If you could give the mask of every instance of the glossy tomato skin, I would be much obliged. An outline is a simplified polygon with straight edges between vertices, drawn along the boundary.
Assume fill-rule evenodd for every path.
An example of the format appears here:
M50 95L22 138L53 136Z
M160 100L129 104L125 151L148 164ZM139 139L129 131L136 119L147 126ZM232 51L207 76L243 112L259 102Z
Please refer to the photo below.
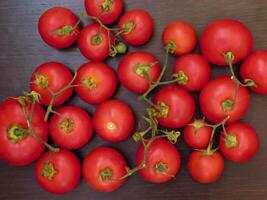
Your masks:
M223 103L228 100L233 102L235 95L235 82L228 76L224 77L219 77L212 80L202 89L199 99L201 111L208 120L214 123L218 123L225 119L228 115L231 118L227 120L227 124L232 123L238 120L244 116L249 106L250 102L250 95L245 87L241 86L238 87L237 94L236 102L233 106L232 110L228 109L224 110L223 107Z
M133 112L129 106L125 103L124 102L119 100L114 99L105 102L98 106L93 116L93 125L97 135L106 140L110 142L119 142L123 140L124 140L130 136L133 130L134 126L134 116Z
M253 158L256 154L259 148L259 140L258 135L255 129L254 129L248 125L243 123L234 123L226 127L226 131L227 135L226 137L225 134L221 133L220 138L220 150L222 153L227 159L237 163L242 163L247 161ZM233 144L233 140L235 141ZM235 139L233 139L234 136ZM232 138L232 140L228 140L231 139Z
M38 67L36 69L33 73L31 78L30 85L32 91L35 91L41 95L40 102L47 107L52 99L52 95L49 89L53 91L55 93L59 91L70 83L73 78L72 74L68 67L61 63L55 62L48 62L43 64L42 64ZM58 106L66 102L71 96L73 92L73 88L70 88L58 95L53 105L54 106Z
M78 19L74 14L72 11L67 8L61 7L54 7L49 9L42 14L39 19L38 26L39 33L43 40L49 45L55 48L61 49L69 47L77 40L79 30L79 26L77 25L78 21ZM68 35L59 35L54 32L64 27L65 26L71 26L75 29Z
M146 158L146 163L147 167L143 168L144 169L139 170L140 175L144 178L144 180L149 182L156 183L163 183L168 181L172 179L178 172L180 168L181 161L180 154L176 147L168 141L166 139L161 138L157 139L156 139L150 144L148 152ZM136 156L136 163L138 166L142 162L144 153L144 146L145 145L141 144L138 149ZM164 163L162 164L167 165L167 169L166 174L163 174L155 170L156 166L160 163Z
M8 130L13 126L19 126L23 128L23 129L27 129L27 124L24 118L23 111L21 106L17 100L13 99L6 99L0 106L0 141L1 145L0 152L0 158L6 162L11 165L20 166L26 165L31 163L39 157L43 151L45 147L42 143L38 141L35 137L31 135L27 135L16 143L12 141L8 135ZM43 139L41 140L47 141L48 137L48 126L44 119L45 113L43 109L39 104L35 104L33 111L32 118L32 127L36 134L37 134ZM26 112L30 114L31 106L30 104L26 106Z
M117 86L117 78L115 73L112 68L105 64L105 63L93 61L94 62L89 62L82 65L77 71L77 76L75 80L75 84L80 85L75 88L75 89L77 93L80 97L81 99L90 104L99 104L107 100L112 97L112 96L116 90Z
M239 62L249 55L253 49L253 38L251 33L249 29L244 24L237 20L229 19L220 19L214 21L207 26L204 30L201 36L200 43L201 50L203 55L210 63L222 66L227 65L227 64L224 58L224 54L228 52L232 52L234 56L234 64Z
M152 64L147 73L152 81L152 82L156 82L160 74L161 69L160 66L158 59L153 55L147 52L143 51L138 51L127 54L126 56L122 57L124 58L120 61L118 68L118 77L123 86L124 86L129 90L133 92L138 94L142 94L146 92L149 88L150 84L148 78L145 77L141 75L137 74L135 70L139 63L140 64Z
M80 179L81 173L81 168L80 163L76 155L70 151L66 150L60 150L54 153L48 151L43 155L40 158L37 162L35 168L35 178L42 188L48 192L55 194L61 194L69 192L73 190L78 184ZM44 175L44 167L47 162L52 165L55 172L54 176L50 178Z
M88 113L81 108L77 106L65 106L58 109L56 114L53 115L49 123L49 128L50 134L54 142L61 147L67 149L77 149L82 147L89 142L92 136L93 132L93 127L91 119Z
M195 30L192 26L192 25L184 21L176 21L167 25L164 29L162 36L162 42L165 49L169 41L175 44L176 48L174 52L171 52L175 55L181 55L192 52L196 47L197 41L197 34Z
M130 10L123 14L118 23L118 28L121 30L125 24L129 23L133 23L133 29L128 33L129 32L121 33L121 38L128 43L135 46L139 46L144 44L148 42L151 37L153 33L154 24L151 15L147 12L143 10L139 9L133 9L135 10Z
M188 169L191 176L195 181L205 184L208 184L217 181L221 176L223 172L224 168L224 161L222 156L217 152L212 153L212 155L204 155L203 152L197 151L193 151L190 155L188 163Z
M264 95L267 95L267 81L266 77L267 71L267 51L265 50L258 50L253 53L248 57L245 60L242 64L240 70L240 74L243 80L250 79L254 81L256 83L257 87L250 87L251 90L256 93Z
M99 19L100 19L102 23L108 25L114 23L120 16L123 10L124 6L123 1L121 0L110 0L112 3L111 7L106 11L103 8L103 3L106 1L102 0L85 0L85 7L88 15L91 16L98 16L100 15Z
M184 90L177 86L171 85L163 88L158 92L153 101L154 105L158 105L158 103L163 102L168 108L168 112L167 117L163 117L157 118L158 123L161 125L168 128L179 128L190 122L194 114L195 110L195 103L193 97L188 93Z
M126 179L118 180L101 180L101 172L103 173L104 170L108 170L112 171L112 179L118 179L122 177L127 173L126 170L127 165L125 160L121 154L116 150L112 148L108 147L98 147L86 155L83 162L82 169L83 176L88 185L89 185L96 190L102 192L111 192L118 189L125 183Z
M206 85L210 78L210 74L211 72L209 63L200 55L198 54L187 54L180 57L176 60L175 65L173 70L173 74L175 74L183 72L186 77L187 81L183 81L184 79L181 80L180 85L178 81L178 83L182 88L188 91L193 92L197 91L204 87Z

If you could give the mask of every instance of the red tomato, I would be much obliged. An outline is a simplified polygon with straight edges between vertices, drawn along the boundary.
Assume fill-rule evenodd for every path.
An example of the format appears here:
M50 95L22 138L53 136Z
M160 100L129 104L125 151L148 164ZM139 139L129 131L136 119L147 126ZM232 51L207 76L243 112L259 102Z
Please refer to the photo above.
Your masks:
M168 181L174 177L178 172L180 168L181 161L180 154L176 147L168 141L162 138L158 138L160 139L156 139L150 144L145 163L146 163L146 167L140 170L139 171L139 172L144 179L145 180L149 182L156 183L163 183ZM144 146L145 145L141 144L138 149L136 157L136 162L138 166L142 163L144 155Z
M40 142L32 135L27 132L28 127L25 119L23 113L22 108L20 104L17 100L13 99L9 99L0 104L0 142L1 146L0 151L0 157L9 164L18 166L25 165L29 164L38 158L44 150L45 146ZM47 141L48 137L48 125L44 121L45 112L39 104L35 104L33 111L32 118L32 127L36 134L37 134L43 139L41 140ZM28 116L32 106L30 104L26 106L26 112Z
M224 168L224 160L220 154L221 153L215 152L210 155L205 155L203 152L195 151L193 152L192 152L189 158L188 165L188 169L190 174L193 179L201 183L206 184L214 182L220 178L223 172Z
M85 0L85 7L88 15L91 16L95 16L95 17L99 16L99 18L103 24L107 24L108 25L114 23L120 16L122 12L124 7L123 2L122 0Z
M161 71L159 62L155 56L147 52L141 51L135 51L137 52L130 53L125 56L120 62L118 68L118 76L121 83L129 90L139 94L145 93L149 88L150 84L149 83L149 78L152 82L156 82L159 76ZM147 77L148 75L150 78Z
M227 135L223 133L221 133L220 140L220 149L223 155L228 159L234 162L238 163L242 163L249 160L253 157L254 157L256 153L259 148L259 139L256 130L249 126L249 125L242 123L235 123L226 127L226 131Z
M35 175L36 179L40 186L48 192L56 194L61 194L66 193L71 191L78 185L80 178L81 172L81 168L80 163L77 157L70 151L64 150L60 150L57 152L53 153L49 151L44 154L38 161L35 168Z
M68 149L76 149L80 148L89 142L92 136L93 132L93 128L91 119L88 113L79 107L75 106L65 106L60 108L56 112L58 113L53 115L50 121L49 126L50 133L52 138L56 144L63 148Z
M109 147L98 147L85 156L82 167L83 176L88 184L93 188L101 192L111 192L118 189L125 183L126 179L116 180L110 180L113 179L119 179L127 174L126 168L127 166L126 161L120 153L114 149Z
M178 21L171 23L165 27L162 37L162 41L165 48L169 49L169 52L175 55L180 55L192 52L195 48L197 43L197 34L195 30L192 26L192 25L184 21Z
M77 92L81 99L90 104L98 104L103 102L109 99L114 93L116 89L117 85L117 80L116 75L112 68L105 64L106 63L98 62L89 62L87 63L82 65L77 71L77 76L75 81L75 85L76 84L80 85L75 88Z
M78 41L78 45L81 52L85 57L91 60L96 61L100 61L106 59L109 55L110 48L115 45L115 38L113 33L108 34L108 32L106 29L99 27L101 26L97 23L92 23L94 24L90 24L83 28L79 35Z
M61 48L65 48L69 47L77 40L79 29L78 23L79 21L72 11L66 8L62 7L53 7L44 12L39 19L38 27L39 33L43 40L49 45L53 47L61 49Z
M256 87L252 87L250 88L253 92L266 95L267 93L267 81L266 77L267 71L267 51L265 50L259 50L250 55L248 58L246 58L242 65L240 69L240 74L241 76L244 80L249 79L253 80L256 84L257 85Z
M99 106L97 108L93 116L93 125L97 134L102 138L110 142L118 142L123 140L129 137L133 130L134 126L134 115L130 107L125 103L119 100L110 100L103 103Z
M34 91L38 92L41 96L40 100L43 105L48 106L49 104L52 99L52 95L50 91L50 90L54 92L55 93L59 91L69 84L73 78L71 72L68 67L60 63L56 62L48 62L41 65L33 72L30 83L31 90ZM70 88L58 95L53 105L54 106L58 106L62 104L68 100L71 96L74 88Z
M148 42L152 35L154 26L152 16L151 18L150 14L143 10L139 9L135 9L133 10L127 11L127 12L123 14L118 23L118 28L123 31L120 36L123 40L132 45L133 45L137 46L142 45Z
M195 104L194 100L190 94L189 94L185 91L177 86L171 85L172 86L167 86L161 89L157 94L154 99L153 103L156 105L163 104L163 110L164 116L157 118L158 121L160 125L170 128L179 128L190 122L194 114L195 110Z
M253 49L253 38L251 33L249 29L242 23L236 20L230 19L221 19L213 22L208 25L204 30L201 36L200 43L201 50L204 57L210 62L214 64L223 66L227 64L223 55L229 52L232 52L234 56L234 60L233 63L237 63L249 55L249 54Z
M174 67L173 74L175 78L178 78L178 84L183 88L191 92L197 91L199 90L206 85L210 78L210 68L209 64L201 55L197 54L187 54L182 56L177 59Z

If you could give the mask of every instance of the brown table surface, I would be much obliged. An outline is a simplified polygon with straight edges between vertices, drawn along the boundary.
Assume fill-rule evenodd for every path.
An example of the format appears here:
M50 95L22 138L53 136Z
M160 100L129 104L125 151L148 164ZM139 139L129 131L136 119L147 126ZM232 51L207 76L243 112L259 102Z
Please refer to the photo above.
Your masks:
M11 167L0 161L0 199L14 199L18 200L27 199L35 200L40 199L60 199L64 200L73 199L129 199L206 199L267 199L267 158L266 154L267 140L267 128L266 124L267 108L267 97L252 94L252 99L250 109L242 120L248 123L258 130L261 146L259 152L253 160L243 165L236 165L226 160L225 170L222 178L216 183L209 185L202 185L192 181L186 169L186 164L190 149L180 140L177 145L182 155L182 166L177 178L165 184L155 184L145 183L138 174L130 177L124 186L119 190L109 194L99 193L88 187L86 183L82 180L76 189L71 193L60 196L48 194L39 187L34 178L34 164L24 167ZM61 51L50 48L40 39L37 29L38 18L43 11L53 6L58 5L70 8L76 13L84 12L83 0L0 0L0 7L0 89L0 101L10 96L19 95L22 90L27 90L30 75L39 64L48 61L61 61L74 70L87 61L80 53L77 46ZM155 23L154 37L147 45L137 48L130 47L130 51L139 50L146 50L155 54L162 61L164 57L164 52L161 45L161 33L165 25L175 20L185 20L193 24L199 34L210 21L220 18L234 18L243 21L252 30L255 41L255 49L262 49L267 48L267 17L266 13L267 7L267 2L262 0L244 0L240 1L220 0L186 0L182 1L174 0L125 0L126 9L143 8L150 12L154 19ZM137 145L131 139L117 144L109 144L95 136L91 142L82 149L76 152L82 159L86 153L97 146L106 145L115 147L123 153L129 164L133 167ZM137 96L120 86L115 97L123 100L132 106L137 116L143 113L145 107L144 103L137 101ZM95 107L85 104L76 95L67 104L79 105L92 114ZM212 76L218 76L229 73L225 68L213 67ZM115 70L120 58L108 59L107 61ZM169 73L176 58L172 56L169 67Z

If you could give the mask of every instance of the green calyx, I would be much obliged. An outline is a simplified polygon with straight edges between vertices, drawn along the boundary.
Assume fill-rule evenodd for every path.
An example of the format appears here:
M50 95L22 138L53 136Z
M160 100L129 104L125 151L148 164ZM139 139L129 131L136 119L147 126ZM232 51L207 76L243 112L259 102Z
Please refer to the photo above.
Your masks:
M48 87L48 83L49 83L48 77L45 76L41 74L35 74L35 78L34 83L35 84L37 85L43 89L47 88Z
M110 11L111 8L113 4L113 1L111 0L106 0L102 3L101 4L102 9L106 12Z
M235 134L227 134L225 137L225 144L227 148L237 147L239 145L237 137Z
M95 78L94 78L90 76L91 77L89 77L86 79L82 80L82 84L86 87L91 90L95 89L97 86L97 84Z
M118 42L116 45L111 47L109 52L109 56L114 57L118 54L125 54L127 51L127 45L122 42Z
M70 36L73 32L74 29L73 26L69 25L65 25L67 26L64 26L61 28L55 30L54 33L55 34L59 36Z
M168 52L173 54L174 52L175 54L176 48L177 48L175 43L173 41L169 40L166 45L165 48L167 51Z
M182 85L186 85L187 84L189 80L185 73L183 72L185 71L180 70L179 72L174 74L173 76L175 80L176 80L178 84Z
M153 117L162 118L166 118L168 116L169 108L164 102L159 101L156 107L157 108L148 108L147 111L148 115L153 118Z
M135 28L135 24L132 22L128 22L122 25L122 30L121 30L123 34L127 35L127 34L131 33L134 28Z
M228 99L223 102L222 103L222 108L224 112L230 111L234 109L234 101Z
M231 52L228 52L225 54L224 55L225 62L229 65L233 65L232 64L234 60L234 54Z
M257 87L257 85L253 80L249 79L245 79L244 81L244 85L247 87Z
M140 64L135 65L134 70L135 73L141 77L144 77L148 78L149 74L148 72L150 68L155 64L153 63L144 64L138 63Z
M157 162L153 167L154 171L157 173L162 174L166 174L168 170L168 165L166 163L159 161L161 162Z
M67 133L69 133L73 131L73 127L74 123L72 120L67 118L68 119L64 119L62 122L61 121L59 125L61 129L62 129Z
M44 178L45 177L50 181L52 181L57 173L57 171L56 171L53 163L52 162L48 162L44 164L41 174Z
M179 131L172 130L168 131L162 131L166 136L169 141L173 144L175 144L180 136L181 134L181 132Z
M99 178L102 182L109 180L113 179L112 178L113 173L112 169L108 168L105 169L100 171Z
M12 143L16 144L17 143L19 142L29 134L27 130L25 130L22 126L18 125L13 125L9 127L7 131L7 138L12 141Z
M102 40L102 37L100 33L97 34L91 37L91 44L93 45L97 45L101 44Z

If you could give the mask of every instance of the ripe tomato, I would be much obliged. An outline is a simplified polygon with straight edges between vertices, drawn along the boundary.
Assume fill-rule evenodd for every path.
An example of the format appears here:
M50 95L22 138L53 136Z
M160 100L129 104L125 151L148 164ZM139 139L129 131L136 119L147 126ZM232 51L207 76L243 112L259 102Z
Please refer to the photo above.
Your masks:
M14 99L9 99L0 104L0 141L1 145L0 152L0 158L9 164L18 166L25 165L29 164L38 158L44 150L45 146L40 142L32 135L27 131L28 128L27 123L24 117L22 107L18 101ZM43 109L39 104L35 104L32 115L32 127L36 134L40 136L42 140L47 141L48 137L48 125L44 121L45 113ZM32 105L28 104L26 107L27 118L29 116Z
M91 119L88 113L79 107L75 106L65 106L60 108L56 112L58 113L53 115L50 121L49 126L50 133L52 138L56 144L63 148L68 149L77 149L83 146L88 143L92 136L93 132L93 128Z
M222 66L227 64L223 55L229 52L232 52L234 56L234 60L233 63L237 63L249 55L253 48L253 38L251 33L249 29L242 23L236 20L230 19L221 19L213 22L208 25L203 32L201 36L200 43L201 50L204 57L210 62L217 65L222 65Z
M153 32L153 26L154 28L153 20L149 13L143 10L139 9L135 9L133 10L127 11L127 12L123 14L118 23L118 28L122 31L121 35L120 35L123 40L132 45L138 46L147 43L151 37Z
M53 47L61 49L64 48L70 47L77 39L79 30L79 26L78 25L79 21L72 11L66 8L62 7L53 7L44 12L39 19L38 26L39 33L43 40L49 45Z
M51 91L55 93L59 91L69 84L73 78L72 75L71 71L64 65L60 63L56 62L48 62L39 66L33 73L31 78L30 85L32 91L35 91L41 95L40 102L47 107L52 99L52 96ZM71 96L74 88L70 88L58 95L54 103L53 102L53 106L58 106L62 104L68 100Z
M227 122L228 124L236 121L243 117L247 110L249 106L250 102L250 95L245 87L239 86L237 90L236 101L234 102L235 98L236 86L234 81L228 76L216 78L210 81L201 91L199 99L201 111L208 120L214 123L219 123L228 116L231 118Z
M120 62L118 68L118 75L119 79L123 86L124 86L129 90L139 94L141 94L145 92L149 89L150 84L149 82L149 78L152 82L156 82L159 76L161 71L159 62L155 56L147 52L143 51L135 51L137 52L130 53L125 56Z
M226 133L228 134L221 133L220 140L220 149L223 155L228 159L232 161L237 163L241 163L250 160L256 153L259 147L259 139L256 130L249 126L249 125L242 123L235 123L226 127Z
M79 35L78 41L78 45L81 52L85 57L91 60L96 61L100 61L106 59L109 55L110 48L115 45L115 38L113 33L108 34L108 32L106 29L99 27L101 26L97 23L92 23L83 28Z
M80 178L81 172L81 168L80 163L77 157L70 151L64 150L60 150L54 153L48 151L37 161L35 169L35 175L36 179L40 186L48 192L56 194L61 194L66 193L71 191L78 185Z
M175 55L180 55L192 52L195 48L197 43L197 35L195 30L192 26L192 25L184 21L178 21L171 23L165 27L163 33L162 38L163 46L167 49L169 49L169 53L171 53Z
M123 140L127 138L131 134L134 127L134 115L130 107L125 103L119 100L110 100L103 103L99 106L97 108L93 116L93 125L96 132L100 137L108 141L113 142L118 142Z
M122 177L127 174L126 168L127 166L126 162L122 155L116 150L112 148L108 147L98 147L85 156L82 167L83 176L88 184L93 188L101 192L111 192L118 189L125 183L126 179L116 180Z
M158 138L160 139L155 139L150 145L147 154L145 164L146 162L146 167L140 170L139 171L140 174L146 181L154 183L163 183L168 181L174 177L178 172L180 168L181 160L179 151L177 150L175 146L168 141L162 138ZM144 146L145 145L141 144L138 149L136 157L136 162L138 166L142 163L144 155Z
M112 68L105 64L106 63L98 62L90 62L83 64L77 71L77 76L75 80L75 84L80 85L75 88L75 89L81 99L90 104L98 104L103 102L109 99L114 93L116 89L117 85L117 80L116 75Z
M197 91L204 87L210 78L210 68L209 64L201 55L197 54L187 54L178 58L176 61L173 72L173 76L178 79L177 83L183 88L191 92Z
M222 157L219 152L214 152L210 155L207 155L202 152L197 151L193 151L195 152L192 152L189 158L188 165L188 169L190 174L193 179L201 183L206 184L214 182L220 178L223 172L224 168L224 161Z
M194 114L195 110L195 103L193 97L185 91L177 86L171 85L172 86L167 86L161 89L157 94L154 99L153 103L158 106L162 108L162 116L157 118L158 121L160 125L170 128L179 128L190 122Z
M253 92L266 95L267 93L267 81L266 77L267 71L267 51L265 50L259 50L250 55L248 58L246 58L242 65L240 69L240 74L241 76L244 80L249 79L253 80L256 84L256 87L252 87L250 88Z
M88 15L91 16L95 16L95 17L99 16L99 18L103 24L107 24L108 25L114 23L120 16L122 12L124 7L123 2L122 0L85 0L85 7Z

